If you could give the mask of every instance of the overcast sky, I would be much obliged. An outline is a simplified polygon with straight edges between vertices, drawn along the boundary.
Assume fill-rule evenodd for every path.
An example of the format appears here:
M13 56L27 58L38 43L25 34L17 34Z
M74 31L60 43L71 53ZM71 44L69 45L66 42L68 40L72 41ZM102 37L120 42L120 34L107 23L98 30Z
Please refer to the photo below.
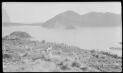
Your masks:
M121 3L119 2L17 2L19 3L15 2L3 2L2 4L2 8L5 9L11 19L12 22L27 23L33 23L44 22L58 14L68 10L72 10L80 14L83 14L94 11L99 12L110 12L114 13L121 14Z

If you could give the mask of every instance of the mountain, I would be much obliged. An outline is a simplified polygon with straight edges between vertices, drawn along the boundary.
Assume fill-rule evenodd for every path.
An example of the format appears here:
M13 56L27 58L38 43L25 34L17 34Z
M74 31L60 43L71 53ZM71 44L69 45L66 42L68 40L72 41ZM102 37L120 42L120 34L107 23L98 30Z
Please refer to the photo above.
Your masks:
M5 9L2 9L2 23L9 22L10 22L10 18Z
M107 12L106 13L96 12L92 12L82 15L81 16L81 22L80 26L84 27L82 26L93 27L106 27L111 26L109 27L113 26L117 26L121 25L121 15L111 13Z
M49 20L42 24L43 27L50 28L62 28L69 29L67 28L72 29L78 27L103 27L120 26L121 24L121 15L111 13L107 12L108 13L94 12L90 12L86 14L82 15L79 14L73 11L69 11L71 10L64 12L57 15Z
M29 24L19 23L7 22L9 23L5 22L1 24L3 25L1 26L7 26L5 27L14 26L39 26L43 23L37 23Z
M2 26L17 26L28 25L35 26L39 26L43 23L34 23L30 24L20 23L11 22L10 18L5 9L2 9Z
M121 16L122 15L115 14L108 12L104 13L98 12L91 12L81 15L73 11L69 10L61 13L55 16L47 21L43 23L34 23L30 24L18 23L14 23L10 21L10 18L6 11L7 10L2 9L2 25L5 26L15 26L26 25L41 26L47 28L53 28L57 29L55 28L60 29L60 28L67 29L74 29L78 27L109 27L120 26L122 25Z
M60 14L57 15L51 19L45 22L42 26L48 28L58 28L56 27L63 28L67 28L68 29L75 28L76 24L80 24L80 21L81 15L78 14L78 13L71 11L67 11L65 12L64 12Z

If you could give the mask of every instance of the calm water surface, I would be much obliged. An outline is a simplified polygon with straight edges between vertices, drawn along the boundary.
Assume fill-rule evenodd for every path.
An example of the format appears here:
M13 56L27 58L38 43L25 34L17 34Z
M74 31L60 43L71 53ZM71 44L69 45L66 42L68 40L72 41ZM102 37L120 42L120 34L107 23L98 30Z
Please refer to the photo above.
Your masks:
M113 46L114 47L121 46L116 43L123 41L122 40L122 27L110 27L94 28L79 28L74 30L70 30L54 29L56 30L52 29L46 29L39 26L13 26L11 27L2 27L2 36L8 35L9 34L13 32L14 31L24 31L28 33L32 36L33 36L34 39L39 40L45 40L53 42L64 43L71 44L69 45L74 45L80 47L84 49L94 49L105 50L109 51L108 48ZM114 51L112 50L113 53L116 53L121 54L122 52L122 50L118 51Z

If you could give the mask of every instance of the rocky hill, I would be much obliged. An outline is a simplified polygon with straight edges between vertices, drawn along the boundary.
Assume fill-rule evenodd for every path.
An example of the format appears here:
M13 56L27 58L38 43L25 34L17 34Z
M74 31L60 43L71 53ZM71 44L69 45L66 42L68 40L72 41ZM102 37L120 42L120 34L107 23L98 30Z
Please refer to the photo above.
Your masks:
M23 40L30 39L31 37L28 33L20 31L15 31L17 32L14 32L7 36L3 37L3 40L8 40L17 39L20 40L18 39Z

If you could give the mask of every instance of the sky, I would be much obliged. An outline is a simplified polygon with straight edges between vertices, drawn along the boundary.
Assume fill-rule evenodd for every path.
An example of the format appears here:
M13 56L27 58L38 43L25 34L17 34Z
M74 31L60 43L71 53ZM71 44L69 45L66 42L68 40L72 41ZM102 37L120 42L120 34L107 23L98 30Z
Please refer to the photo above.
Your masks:
M72 10L80 14L84 14L90 12L96 11L97 12L110 12L118 14L121 14L121 3L119 2L3 2L2 5L2 9L6 10L6 13L9 15L11 22L24 23L37 23L44 22L50 19L56 15L60 13L64 12L68 10Z

